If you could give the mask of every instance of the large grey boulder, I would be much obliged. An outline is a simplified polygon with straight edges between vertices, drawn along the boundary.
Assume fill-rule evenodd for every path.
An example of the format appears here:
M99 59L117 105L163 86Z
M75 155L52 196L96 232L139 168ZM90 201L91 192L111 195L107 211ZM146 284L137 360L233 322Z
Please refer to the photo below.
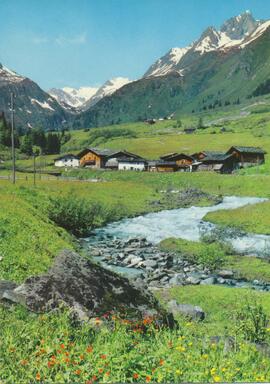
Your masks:
M218 272L218 276L220 276L220 277L225 279L232 278L233 278L234 274L234 272L230 270L222 270Z
M12 290L5 291L2 296L7 300L22 304L31 311L39 313L49 311L62 305L69 307L81 318L86 317L90 318L102 315L111 311L118 312L125 312L128 318L136 319L142 319L150 313L161 323L166 323L173 326L173 317L163 310L150 292L145 290L140 289L131 284L129 280L83 258L78 254L69 250L65 250L56 258L53 266L46 274L29 278L21 285Z
M168 310L172 312L174 316L181 315L186 317L192 320L196 320L199 321L204 320L205 316L205 313L202 308L198 306L194 306L190 304L178 304L176 300L171 300L168 304Z

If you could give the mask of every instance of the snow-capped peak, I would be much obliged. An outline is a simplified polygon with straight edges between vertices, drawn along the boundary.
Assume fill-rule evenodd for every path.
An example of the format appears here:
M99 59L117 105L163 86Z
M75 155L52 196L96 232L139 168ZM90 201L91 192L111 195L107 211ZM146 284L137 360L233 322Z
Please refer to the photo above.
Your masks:
M53 88L48 91L48 93L58 101L58 103L65 107L70 106L75 108L79 108L80 107L85 103L97 92L98 88L92 87L85 87L75 88L69 87L65 87L61 89Z
M106 96L110 95L123 86L130 82L129 78L117 77L116 78L109 80L99 88L93 87L81 87L79 88L65 87L61 89L53 88L47 92L59 102L64 108L69 109L71 107L81 109L86 109L95 104L101 99Z
M23 81L26 78L22 76L17 74L17 73L9 69L1 64L0 65L0 77L1 81L5 81L14 83Z
M149 69L145 74L144 77L155 76L161 76L165 75L173 70L174 70L175 66L179 63L182 58L188 51L191 47L189 46L190 47L181 48L177 47L173 48L165 55L156 61Z
M110 80L106 81L88 101L83 105L83 109L87 109L91 107L104 97L112 94L125 85L131 82L132 81L127 78L121 77L117 77Z
M209 52L227 50L236 47L240 47L251 36L256 32L256 36L263 32L260 28L261 25L267 26L259 20L255 20L250 11L245 11L245 12L226 21L218 31L215 27L210 27L206 29L198 40L197 40L187 48L173 48L165 55L156 61L148 70L143 77L158 76L166 75L171 72L176 71L182 75L184 75L189 65L199 54L202 55Z

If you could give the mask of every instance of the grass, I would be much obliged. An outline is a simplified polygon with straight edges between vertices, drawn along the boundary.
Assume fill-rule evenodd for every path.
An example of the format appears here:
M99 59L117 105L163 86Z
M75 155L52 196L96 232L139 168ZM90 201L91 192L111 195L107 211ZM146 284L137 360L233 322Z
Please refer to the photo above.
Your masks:
M236 227L246 232L250 232L269 235L270 233L270 202L266 202L254 205L246 206L240 209L236 209L229 212L227 211L220 211L208 213L204 219L223 226L231 226Z
M216 242L209 244L202 242L196 242L172 238L161 241L160 246L162 249L174 252L192 263L201 264L213 270L228 269L233 270L238 278L249 280L256 280L270 282L270 263L262 259L256 258L257 257L241 256L235 255L233 251L228 247Z
M221 287L183 287L158 292L158 296L161 300L176 299L182 303L187 302L202 306L206 312L206 320L202 324L190 322L179 317L180 326L178 330L155 329L150 319L143 324L128 324L115 318L108 327L102 318L75 328L67 312L62 312L40 315L30 314L20 307L16 307L10 310L0 306L1 341L0 346L0 379L7 384L17 382L79 383L108 382L258 382L269 381L270 375L268 360L261 354L257 352L255 347L243 340L241 333L237 334L239 348L226 352L223 343L216 344L211 341L211 335L235 335L237 327L233 320L233 313L241 307L244 295L235 289L225 289ZM265 310L270 311L270 295L254 293L253 298L261 302ZM249 292L244 293L250 297Z

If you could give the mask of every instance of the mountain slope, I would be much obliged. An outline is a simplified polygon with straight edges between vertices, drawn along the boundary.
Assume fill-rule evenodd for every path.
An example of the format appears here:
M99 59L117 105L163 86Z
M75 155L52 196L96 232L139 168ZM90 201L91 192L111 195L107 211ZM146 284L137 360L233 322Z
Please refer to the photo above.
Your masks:
M25 77L19 75L0 64L0 111L4 113L8 121L10 118L10 95L12 91L15 97L14 101L15 111L15 121L16 127L24 130L28 127L41 127L46 130L60 128L66 126L68 118L70 120L70 115L58 104L56 100L51 97L39 87L36 83Z
M169 52L150 67L145 74L144 77L165 75L172 71L177 71L182 74L184 74L184 72L189 65L201 55L211 51L225 50L234 46L240 45L246 37L253 33L254 31L262 22L255 20L250 12L247 11L241 15L232 18L226 21L221 27L220 31L213 27L207 28L202 34L199 39L186 48L175 48Z
M196 59L190 60L183 76L177 71L164 76L156 76L145 78L127 85L122 88L110 97L106 97L79 117L79 123L84 127L89 127L122 122L128 122L148 118L160 118L172 113L184 111L189 112L193 110L199 111L208 108L212 108L229 103L239 102L238 98L245 98L252 94L257 87L267 79L270 79L270 23L266 22L258 26L252 34L244 39L240 46L224 50L211 50L203 54L196 52Z

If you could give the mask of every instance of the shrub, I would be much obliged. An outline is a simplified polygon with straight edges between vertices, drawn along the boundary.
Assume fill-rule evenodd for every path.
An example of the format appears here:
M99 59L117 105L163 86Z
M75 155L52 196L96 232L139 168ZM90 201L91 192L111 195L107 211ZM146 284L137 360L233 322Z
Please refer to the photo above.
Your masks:
M106 220L106 213L102 207L99 203L93 203L83 199L74 196L70 197L66 197L51 198L49 208L49 218L53 221L58 225L64 228L76 236L86 236L93 228L102 225Z
M267 333L268 319L267 315L264 310L262 305L257 300L254 296L253 298L247 298L246 303L240 309L236 314L236 322L237 334L238 332L242 333L245 339L251 342L259 343L261 342L265 342L267 338Z

